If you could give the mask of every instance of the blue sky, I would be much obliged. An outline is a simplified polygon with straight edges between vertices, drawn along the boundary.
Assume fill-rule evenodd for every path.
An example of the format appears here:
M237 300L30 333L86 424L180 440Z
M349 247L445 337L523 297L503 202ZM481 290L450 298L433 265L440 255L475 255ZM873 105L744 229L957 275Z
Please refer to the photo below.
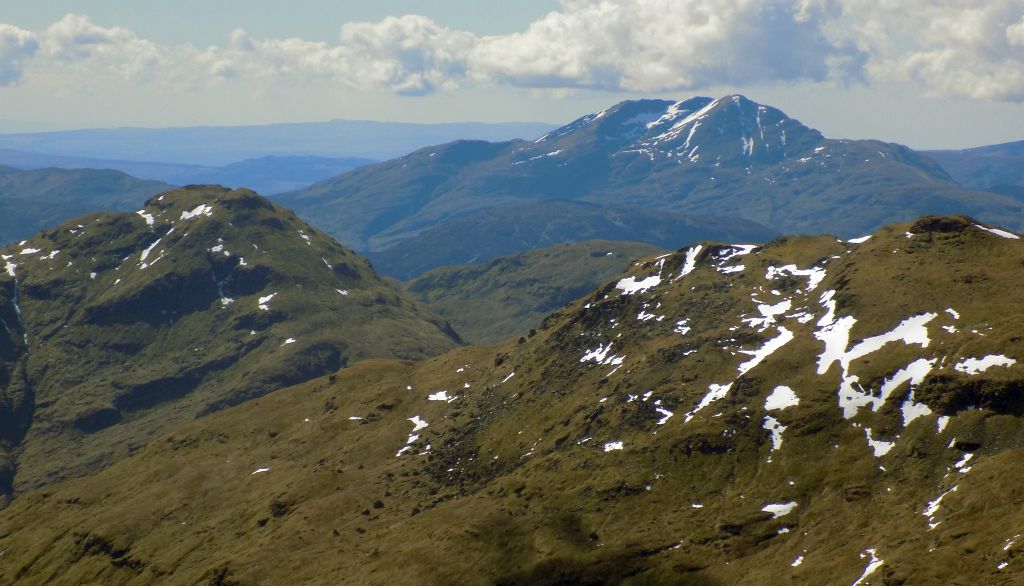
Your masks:
M961 147L1024 139L1024 3L1019 0L906 0L898 3L863 0L522 0L515 2L463 0L349 2L336 0L140 2L136 0L4 0L0 15L0 131L120 126L230 125L343 118L426 122L532 120L559 123L628 98L739 94L776 106L833 137L878 138L928 148Z

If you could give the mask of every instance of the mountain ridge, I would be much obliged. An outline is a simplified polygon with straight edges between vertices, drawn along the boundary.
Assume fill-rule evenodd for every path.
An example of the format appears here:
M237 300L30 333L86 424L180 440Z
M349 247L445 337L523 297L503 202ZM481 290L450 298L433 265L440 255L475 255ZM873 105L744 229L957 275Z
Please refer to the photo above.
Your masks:
M493 348L462 348L424 362L370 361L189 424L98 475L23 496L0 514L0 577L33 585L54 578L149 583L162 580L238 582L368 583L631 584L895 583L1013 583L1020 579L1022 434L1020 315L1006 309L1020 305L1019 275L1024 253L1019 235L958 215L891 225L851 242L827 236L783 237L759 247L706 242L633 264L624 274L546 319L534 337Z

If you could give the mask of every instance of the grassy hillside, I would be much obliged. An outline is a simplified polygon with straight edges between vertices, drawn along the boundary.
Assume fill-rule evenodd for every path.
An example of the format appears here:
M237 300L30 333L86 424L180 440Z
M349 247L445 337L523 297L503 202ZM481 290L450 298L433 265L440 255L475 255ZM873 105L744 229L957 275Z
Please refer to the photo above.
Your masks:
M634 259L651 256L660 252L658 248L647 244L596 240L575 244L562 244L496 259L484 264L443 267L430 271L406 284L407 291L449 321L466 341L481 344L493 344L511 337L524 335L538 327L545 316L556 309L583 296L625 270Z
M424 362L370 361L185 425L100 474L22 496L0 514L0 580L30 585L55 583L372 584L1013 584L1022 581L1024 436L1021 292L1024 240L988 231L963 217L932 218L887 228L856 244L823 237L783 238L756 249L708 244L630 266L629 273L548 318L535 337L493 349L464 348Z
M339 369L354 360L384 357L415 359L434 355L453 348L459 339L444 321L374 273L366 261L252 191L197 187L160 194L135 213L96 214L75 220L0 251L5 270L0 274L0 323L7 335L0 358L0 426L4 431L0 493L20 492L67 478L93 473L133 452L153 438L195 418Z

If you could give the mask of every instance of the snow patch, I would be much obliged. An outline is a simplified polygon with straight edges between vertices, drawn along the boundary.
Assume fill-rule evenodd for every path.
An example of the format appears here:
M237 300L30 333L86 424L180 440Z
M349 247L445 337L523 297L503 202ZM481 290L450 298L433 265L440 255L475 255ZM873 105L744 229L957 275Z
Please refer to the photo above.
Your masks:
M974 375L985 371L996 366L1009 367L1015 364L1017 360L1001 355L989 355L982 358L968 358L956 364L953 369L969 375Z
M685 256L684 265L678 277L676 278L681 278L693 272L696 266L697 257L703 247L703 246L699 244L688 249Z
M765 409L770 411L773 410L780 410L795 406L799 404L799 399L791 388L779 385L773 391L767 398L765 402Z
M881 566L884 565L884 560L877 557L875 548L870 548L860 555L862 559L870 555L870 560L862 574L851 586L857 586L862 583Z
M738 351L745 354L752 355L751 359L739 365L738 370L741 376L756 366L794 338L794 334L789 330L784 327L780 326L777 329L779 333L777 337L767 341L763 347L753 351L743 350Z
M258 309L265 311L270 311L269 302L279 293L275 292L267 296L260 297L258 301Z
M998 236L1008 239L1018 240L1020 237L1016 235L1006 231L996 228L990 228L980 225L975 224L975 227Z
M637 281L635 277L629 277L621 280L617 283L616 288L622 291L623 296L636 293L641 293L655 287L661 283L661 279L660 275L653 275Z
M200 216L200 215L210 217L213 210L211 206L207 204L202 204L189 211L182 212L180 220L188 220Z
M772 514L774 519L790 514L799 504L795 501L791 501L786 503L770 503L765 505L761 510Z

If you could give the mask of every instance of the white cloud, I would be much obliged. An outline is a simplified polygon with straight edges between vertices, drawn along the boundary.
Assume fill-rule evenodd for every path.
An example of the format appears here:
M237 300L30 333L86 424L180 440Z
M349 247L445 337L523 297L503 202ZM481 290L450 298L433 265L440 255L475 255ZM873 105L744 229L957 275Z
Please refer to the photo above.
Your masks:
M150 41L139 38L133 31L120 27L106 28L93 24L87 16L69 14L49 26L41 35L43 55L59 63L71 64L85 62L91 63L100 71L112 71L126 78L144 77L153 73L158 66L165 50Z
M517 33L487 36L447 28L423 16L409 15L341 25L337 42L327 43L295 38L254 38L242 30L233 31L222 45L199 49L188 44L159 45L121 27L102 27L79 15L68 15L38 34L0 23L0 86L17 83L26 69L34 68L67 86L78 83L102 88L108 76L193 89L245 80L284 90L313 81L359 90L421 95L460 87L506 85L557 93L583 88L614 91L659 92L797 81L908 80L934 94L1024 102L1024 3L1019 0L563 0L562 6Z
M24 62L38 51L38 40L35 33L6 24L0 23L0 87L16 85L21 79L23 71Z
M1011 45L1020 46L1024 46L1024 16L1018 23L1008 26L1006 30L1007 40Z
M658 91L699 88L714 85L740 85L764 81L823 80L831 76L830 60L856 57L849 43L836 44L824 35L820 13L788 0L603 0L596 2L569 0L559 12L553 12L535 22L523 33L481 39L471 58L471 69L475 75L501 82L531 87L587 87L615 90Z
M872 55L867 69L871 78L915 81L932 94L1011 101L1024 101L1024 37L1024 2L1016 0L840 0L845 20L852 23L851 31L860 45Z

